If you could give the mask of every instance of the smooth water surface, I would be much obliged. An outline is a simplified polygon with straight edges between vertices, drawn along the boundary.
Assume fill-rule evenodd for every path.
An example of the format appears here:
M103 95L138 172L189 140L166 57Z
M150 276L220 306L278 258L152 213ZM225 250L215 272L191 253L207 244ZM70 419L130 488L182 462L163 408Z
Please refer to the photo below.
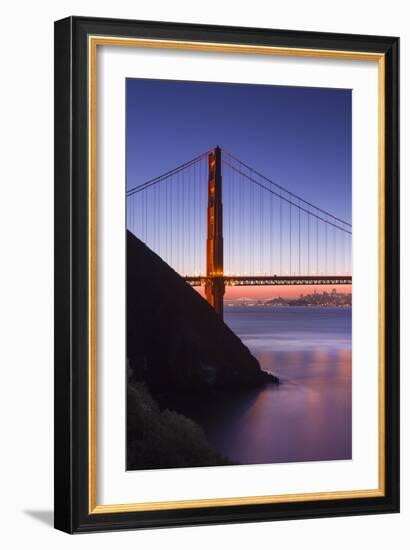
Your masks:
M232 307L225 309L225 321L249 348L259 361L262 368L277 375L281 381L280 385L222 400L197 418L213 445L233 461L245 464L322 460L351 459L351 309L345 308L281 307Z

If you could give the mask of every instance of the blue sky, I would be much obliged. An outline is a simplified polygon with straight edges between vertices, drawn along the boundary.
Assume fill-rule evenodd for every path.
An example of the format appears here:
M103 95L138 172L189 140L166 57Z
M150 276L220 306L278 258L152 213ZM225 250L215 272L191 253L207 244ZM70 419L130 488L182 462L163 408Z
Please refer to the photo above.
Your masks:
M297 194L347 221L351 220L351 90L174 81L127 79L127 186L132 187L158 175L218 144L257 170Z
M135 79L126 79L127 112L127 189L133 188L218 145L222 147L253 168L304 199L346 221L351 223L351 207L352 107L351 90L236 84ZM204 223L199 238L192 238L183 259L176 237L193 233L199 225L195 219L197 209L204 218L206 211L206 202L194 208L195 197L199 196L194 176L188 177L190 185L176 181L172 184L175 194L180 192L191 209L187 220L176 225L181 217L180 199L165 195L165 184L143 202L135 206L133 215L140 225L131 228L181 274L202 272L205 260ZM241 234L240 229L248 204L240 205L249 196L237 186L234 206L227 203L233 195L231 183L225 177L224 228L225 268L232 273L247 274L246 257L254 257L260 273L286 273L305 272L309 262L311 274L317 260L309 261L294 250L279 262L279 231L277 209L273 223L274 237L263 237L263 246L256 242L267 226L251 239ZM323 229L317 246L312 242L314 226L310 225L310 254L315 255L315 245L320 255L318 273L335 270L346 274L348 261L334 255L332 268L324 269L325 237ZM290 241L295 245L299 231L296 225L282 243L285 250ZM171 201L173 218L166 209L154 208L155 200ZM329 233L326 239L328 261L332 254L333 237ZM302 237L306 240L307 222L302 218ZM142 230L156 233L152 238L143 239ZM295 213L287 214L296 224ZM345 256L350 253L343 243ZM204 188L206 200L205 179L200 185ZM134 205L140 200L134 195ZM306 242L302 242L301 247L306 250ZM173 228L168 225L171 216Z

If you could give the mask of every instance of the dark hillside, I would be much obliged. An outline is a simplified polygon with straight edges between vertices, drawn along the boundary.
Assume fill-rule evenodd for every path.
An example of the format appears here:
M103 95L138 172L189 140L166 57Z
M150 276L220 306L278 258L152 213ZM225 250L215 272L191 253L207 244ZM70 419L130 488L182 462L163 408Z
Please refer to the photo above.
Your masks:
M248 349L215 312L211 306L170 267L131 233L127 231L127 353L132 379L144 381L153 393L171 392L208 393L214 390L254 388L278 380L273 376L264 372Z

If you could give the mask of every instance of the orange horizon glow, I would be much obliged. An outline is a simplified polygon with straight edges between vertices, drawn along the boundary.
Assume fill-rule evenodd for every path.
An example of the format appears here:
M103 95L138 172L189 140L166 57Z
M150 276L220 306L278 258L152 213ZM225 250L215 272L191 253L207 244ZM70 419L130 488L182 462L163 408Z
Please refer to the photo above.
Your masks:
M250 298L258 300L263 300L280 297L288 299L298 297L302 294L312 294L315 292L320 294L324 292L331 292L334 287L338 293L352 293L352 285L290 285L288 286L227 286L225 292L224 299L233 299ZM205 296L203 287L194 287L204 298Z

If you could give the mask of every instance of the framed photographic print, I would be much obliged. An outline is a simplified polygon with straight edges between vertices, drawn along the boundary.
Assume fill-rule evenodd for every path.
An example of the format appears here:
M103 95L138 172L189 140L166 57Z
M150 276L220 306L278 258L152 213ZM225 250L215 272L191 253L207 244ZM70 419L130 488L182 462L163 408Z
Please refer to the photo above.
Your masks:
M399 307L398 38L72 17L55 23L55 527L69 533L76 532L397 512L399 508Z

